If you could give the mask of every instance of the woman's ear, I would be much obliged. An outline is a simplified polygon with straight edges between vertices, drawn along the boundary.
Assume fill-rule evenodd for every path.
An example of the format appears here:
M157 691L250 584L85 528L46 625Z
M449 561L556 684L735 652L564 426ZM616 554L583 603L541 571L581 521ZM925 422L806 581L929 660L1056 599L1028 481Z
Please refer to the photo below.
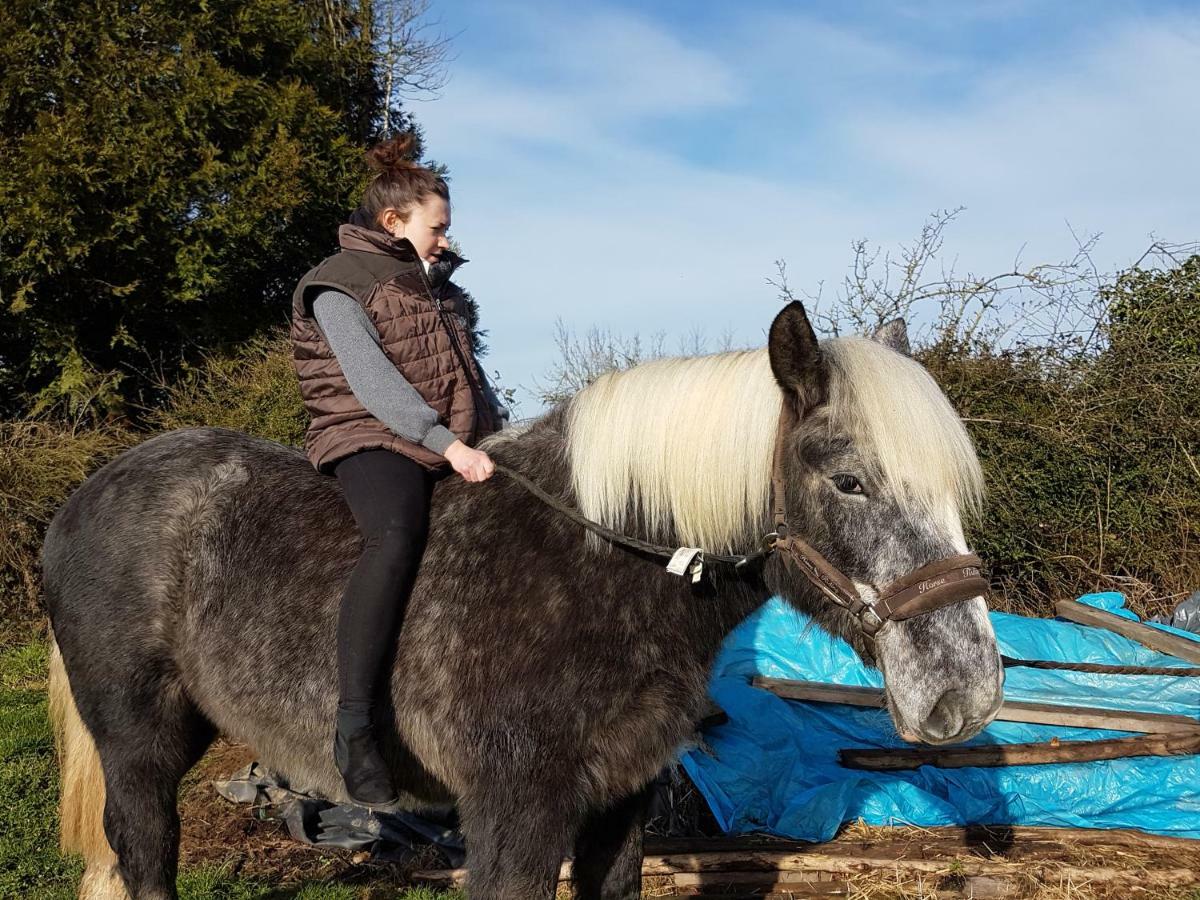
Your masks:
M384 230L395 237L403 237L405 223L394 207L387 207L379 213L379 221Z

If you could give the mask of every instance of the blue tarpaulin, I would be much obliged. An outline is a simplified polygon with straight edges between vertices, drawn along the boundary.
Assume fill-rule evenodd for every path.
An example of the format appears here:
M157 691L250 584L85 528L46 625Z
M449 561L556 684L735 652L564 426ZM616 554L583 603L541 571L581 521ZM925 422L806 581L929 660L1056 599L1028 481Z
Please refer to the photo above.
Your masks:
M989 824L1136 829L1200 839L1200 757L1145 757L1097 762L1009 767L943 769L927 766L912 771L872 772L842 768L837 761L838 749L904 747L885 710L785 700L748 683L755 674L858 686L883 686L880 672L865 667L846 643L823 632L777 598L764 606L729 636L717 660L709 693L728 715L728 722L703 732L703 746L685 754L682 762L723 828L728 833L765 832L794 839L829 841L842 823L861 819L870 824L927 826ZM1013 667L1006 670L1005 699L1177 714L1200 718L1200 678L1104 675ZM1149 666L1189 666L1108 631L1065 622L992 612L991 617L1002 654L1018 658ZM996 721L965 745L1130 737L1128 733ZM1087 595L1080 601L1136 620L1118 592ZM1198 636L1166 626L1155 626L1194 639Z

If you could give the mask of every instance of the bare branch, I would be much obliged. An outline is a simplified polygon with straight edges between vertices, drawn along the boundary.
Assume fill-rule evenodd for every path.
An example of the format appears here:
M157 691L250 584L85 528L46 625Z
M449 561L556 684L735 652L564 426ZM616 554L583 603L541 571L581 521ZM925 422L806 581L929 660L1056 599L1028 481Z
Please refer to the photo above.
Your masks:
M451 38L432 31L439 23L426 18L430 8L430 0L374 0L371 11L374 19L375 41L383 76L385 99L383 130L386 134L390 129L390 113L402 95L436 95L448 82Z

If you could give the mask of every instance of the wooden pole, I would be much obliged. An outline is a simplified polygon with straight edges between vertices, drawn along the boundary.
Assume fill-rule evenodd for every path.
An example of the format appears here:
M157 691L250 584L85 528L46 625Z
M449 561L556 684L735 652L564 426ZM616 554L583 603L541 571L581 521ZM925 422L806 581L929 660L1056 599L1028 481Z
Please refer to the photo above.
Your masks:
M805 850L800 852L772 851L708 852L644 857L642 876L673 876L678 873L785 872L825 873L840 876L882 871L906 875L955 875L964 877L1021 875L1047 884L1104 882L1113 885L1135 885L1142 888L1190 885L1200 883L1200 872L1190 867L1121 870L1112 868L1072 866L1049 860L995 861L970 856L938 859L918 859L866 853L847 855ZM466 883L466 869L416 871L410 874L414 881L447 886L460 886ZM570 880L570 863L565 863L560 874L560 881Z
M674 883L677 887L716 887L740 885L759 886L760 889L777 891L788 890L798 893L819 894L834 896L848 894L848 884L843 880L820 880L813 878L814 873L768 871L729 871L725 872L680 872L672 874Z
M1071 741L1044 743L1007 744L957 748L844 749L839 751L839 764L851 768L883 771L913 769L925 765L947 768L968 767L986 767L1081 762L1133 757L1190 755L1200 753L1200 728L1191 734L1152 734L1140 737L1092 741Z
M1200 862L1200 840L1180 837L1151 834L1133 829L1097 829L994 824L988 825L921 827L919 831L923 842L959 847L975 848L984 844L997 846L1018 843L1066 843L1092 846L1164 849L1179 853L1197 854ZM815 846L812 842L807 842L757 834L742 836L667 838L648 835L645 840L645 854L650 855L670 855L684 852L762 850L767 849L798 851ZM912 833L901 827L885 830L903 840ZM823 845L830 852L849 846L835 841Z
M1156 651L1194 663L1200 663L1200 641L1194 641L1078 602L1074 600L1061 600L1056 605L1056 611L1059 616L1074 623L1102 628L1127 638Z
M999 721L1008 721L1082 728L1161 734L1190 734L1200 728L1200 721L1186 716L1018 701L1005 701L996 717ZM753 679L754 686L768 690L783 698L881 708L885 706L884 693L880 688L848 686L758 676Z

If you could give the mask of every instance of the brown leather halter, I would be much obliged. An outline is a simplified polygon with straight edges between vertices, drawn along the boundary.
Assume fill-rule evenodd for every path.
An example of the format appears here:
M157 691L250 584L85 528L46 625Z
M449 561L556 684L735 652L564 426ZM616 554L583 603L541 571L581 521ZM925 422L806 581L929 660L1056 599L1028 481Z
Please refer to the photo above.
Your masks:
M785 488L783 465L787 437L797 418L786 398L781 413L774 450L772 478L772 500L775 530L768 538L771 549L777 551L787 566L798 571L834 603L850 612L867 638L871 640L887 621L903 620L988 593L989 582L982 576L980 558L972 553L944 558L918 568L890 583L881 590L874 605L863 601L851 580L828 561L814 548L791 532L786 521Z

